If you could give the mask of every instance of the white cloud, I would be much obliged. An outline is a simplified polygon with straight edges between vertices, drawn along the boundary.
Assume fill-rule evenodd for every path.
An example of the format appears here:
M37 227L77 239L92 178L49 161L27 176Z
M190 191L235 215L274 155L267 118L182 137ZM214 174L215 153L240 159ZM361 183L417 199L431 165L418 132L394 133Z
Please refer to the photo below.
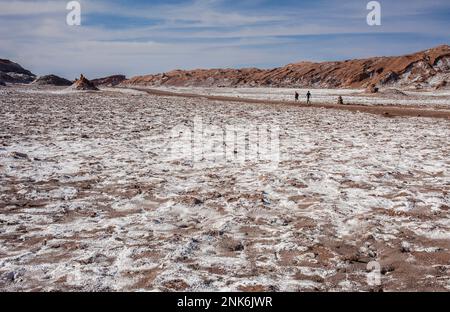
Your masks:
M58 13L64 12L66 3L68 2L63 1L21 1L11 0L13 1L6 0L2 0L0 3L0 16L11 16L9 15L18 16L25 16L45 14Z

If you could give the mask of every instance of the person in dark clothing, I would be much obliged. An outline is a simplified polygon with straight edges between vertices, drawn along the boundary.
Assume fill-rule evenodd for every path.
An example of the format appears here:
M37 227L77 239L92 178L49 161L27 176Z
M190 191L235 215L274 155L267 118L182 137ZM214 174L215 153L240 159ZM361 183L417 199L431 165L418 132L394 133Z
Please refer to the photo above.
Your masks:
M311 104L311 94L309 90L306 96L307 98L307 104Z
M299 98L299 93L297 92L295 92L295 101L298 102Z

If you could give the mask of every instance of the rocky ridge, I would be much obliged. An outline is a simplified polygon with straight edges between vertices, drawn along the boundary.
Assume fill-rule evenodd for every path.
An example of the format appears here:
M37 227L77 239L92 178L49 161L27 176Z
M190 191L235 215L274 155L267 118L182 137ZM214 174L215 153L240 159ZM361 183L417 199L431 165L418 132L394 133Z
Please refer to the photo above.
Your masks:
M373 57L373 58L320 63L306 62L294 63L283 67L267 70L254 68L236 69L217 69L179 70L153 75L137 76L123 82L122 86L166 86L189 87L286 87L345 88L367 88L371 90L381 87L412 88L416 89L427 88L443 88L450 79L450 48L447 44L432 49L408 55L391 57Z
M35 75L18 64L6 59L0 59L0 84L11 83L30 83L35 80L36 76Z

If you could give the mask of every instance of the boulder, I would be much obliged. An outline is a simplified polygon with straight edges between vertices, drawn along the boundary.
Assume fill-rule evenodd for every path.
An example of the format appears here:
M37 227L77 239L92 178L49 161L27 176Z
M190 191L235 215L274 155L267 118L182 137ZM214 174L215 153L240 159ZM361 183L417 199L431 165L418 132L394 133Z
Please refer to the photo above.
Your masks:
M366 92L372 94L378 93L379 92L379 88L376 85L372 84L373 85L369 85L366 89Z

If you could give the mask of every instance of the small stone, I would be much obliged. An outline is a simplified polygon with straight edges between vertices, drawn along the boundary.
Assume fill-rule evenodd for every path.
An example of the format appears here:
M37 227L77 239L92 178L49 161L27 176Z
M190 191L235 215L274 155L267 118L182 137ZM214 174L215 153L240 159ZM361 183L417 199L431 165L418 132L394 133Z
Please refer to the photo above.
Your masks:
M232 244L229 246L229 250L232 251L236 252L239 251L243 251L245 247L244 246L241 241L236 244Z
M235 246L234 250L236 251L240 251L244 250L244 245L240 242L239 244Z
M409 243L407 242L402 242L401 245L401 249L400 249L402 253L407 253L411 252L411 247Z
M395 269L392 265L388 265L386 266L381 269L381 273L382 275L386 275L388 273L395 271Z
M15 276L16 276L15 272L10 272L6 274L5 275L5 279L9 282L14 282L15 280Z
M12 155L14 158L19 159L28 159L28 155L24 153L17 152L13 152Z

